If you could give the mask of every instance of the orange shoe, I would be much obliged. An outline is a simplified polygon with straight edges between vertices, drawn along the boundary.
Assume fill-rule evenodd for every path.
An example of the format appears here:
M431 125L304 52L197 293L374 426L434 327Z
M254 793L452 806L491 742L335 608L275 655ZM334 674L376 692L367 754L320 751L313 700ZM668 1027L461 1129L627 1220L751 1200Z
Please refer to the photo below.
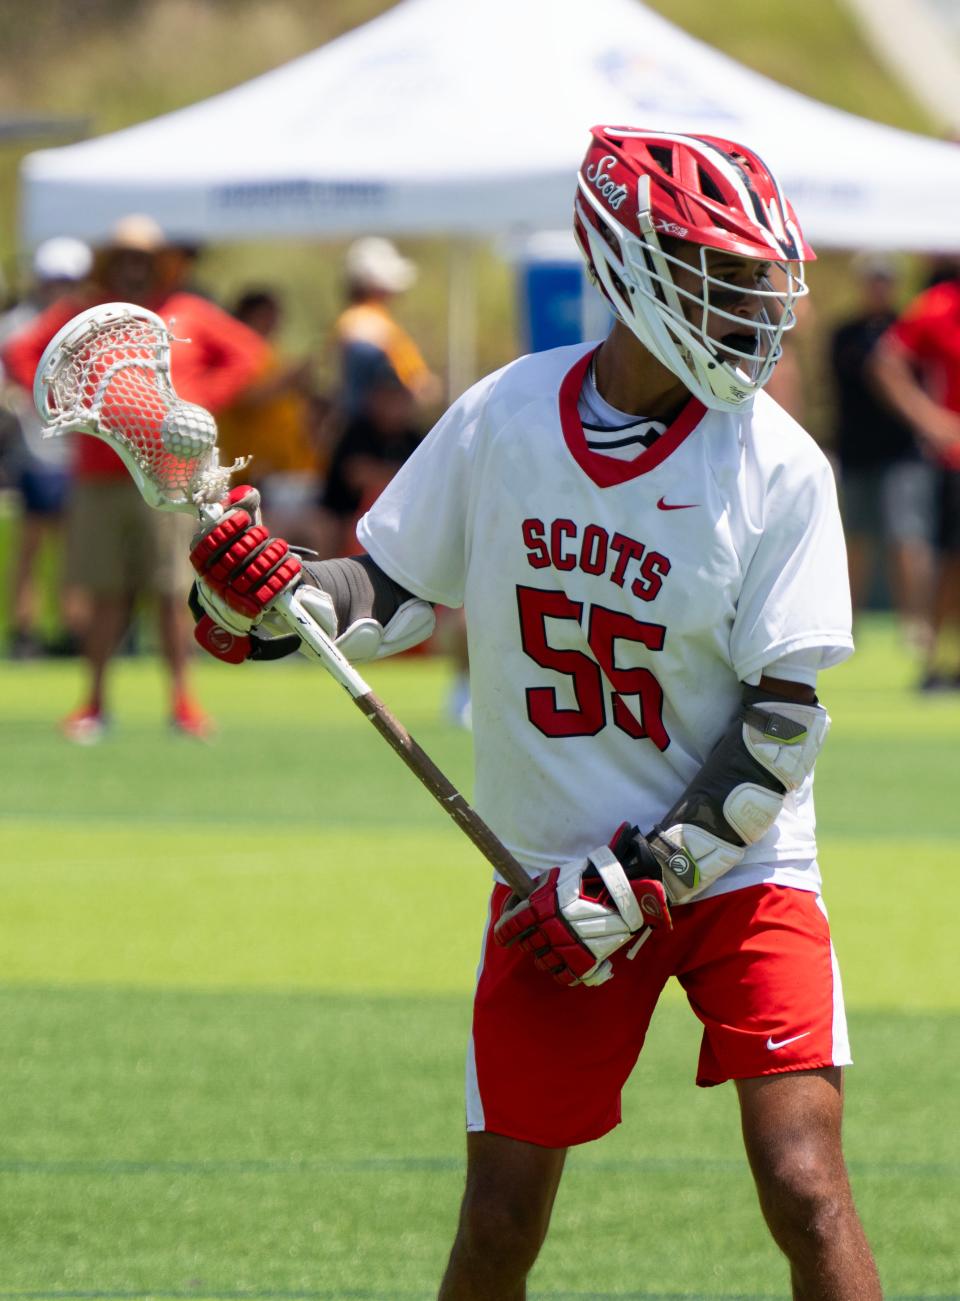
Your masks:
M76 744L85 745L93 745L103 739L108 725L106 717L102 712L91 705L87 705L68 715L60 724L60 729L65 738Z
M215 726L212 720L200 707L197 703L188 697L180 697L174 704L171 719L171 726L175 732L203 741L209 741L215 733Z

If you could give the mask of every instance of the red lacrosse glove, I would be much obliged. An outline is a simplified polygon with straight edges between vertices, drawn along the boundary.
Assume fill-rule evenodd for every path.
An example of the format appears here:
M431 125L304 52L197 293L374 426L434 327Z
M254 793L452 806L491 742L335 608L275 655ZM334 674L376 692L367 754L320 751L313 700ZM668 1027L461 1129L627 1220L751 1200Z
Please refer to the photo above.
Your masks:
M609 957L636 937L633 955L656 927L673 927L659 866L639 831L625 823L618 829L609 846L593 851L585 858L553 868L538 877L534 890L525 901L509 895L493 930L496 943L506 946L516 943L533 957L535 964L563 985L601 984L614 975Z
M194 629L196 639L209 653L229 662L240 662L250 654L250 633L281 594L301 582L302 564L284 539L272 537L260 520L258 491L245 485L232 488L222 503L225 512L195 540L189 558L198 575L197 596L205 612Z

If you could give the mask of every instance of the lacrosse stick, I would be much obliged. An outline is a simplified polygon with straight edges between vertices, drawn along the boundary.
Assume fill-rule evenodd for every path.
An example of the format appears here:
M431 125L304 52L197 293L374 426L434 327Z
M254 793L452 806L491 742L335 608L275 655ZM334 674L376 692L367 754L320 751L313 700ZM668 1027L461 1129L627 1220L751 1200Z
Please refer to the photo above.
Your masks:
M121 458L146 502L156 509L196 514L205 526L219 520L231 476L247 464L249 457L224 468L219 464L216 423L208 410L178 398L170 377L170 332L161 317L146 309L122 302L89 308L69 321L48 344L40 361L34 384L34 400L48 438L74 431L94 435L109 445ZM522 867L306 611L293 590L280 594L273 608L346 691L365 716L516 893L525 898L531 893L530 879Z

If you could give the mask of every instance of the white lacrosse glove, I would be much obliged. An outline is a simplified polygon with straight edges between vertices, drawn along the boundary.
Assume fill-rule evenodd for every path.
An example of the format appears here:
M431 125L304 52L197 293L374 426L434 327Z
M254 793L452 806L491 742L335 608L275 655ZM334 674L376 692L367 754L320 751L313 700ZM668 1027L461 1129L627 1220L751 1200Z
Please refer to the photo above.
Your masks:
M636 828L623 823L609 844L582 858L548 870L536 879L531 895L523 900L512 894L505 901L494 927L494 940L505 947L516 944L531 956L535 964L563 985L599 985L612 977L611 956L633 940L631 958L657 927L672 928L672 920L660 870L643 837L637 836Z
M407 649L431 635L436 620L431 604L414 597L402 603L384 626L372 617L357 618L341 633L332 596L304 579L302 562L284 539L271 537L261 520L259 493L252 487L242 486L232 489L223 503L223 513L195 539L190 559L198 574L192 607L198 621L195 636L204 649L222 660L236 663L248 658L276 658L298 649L309 658L316 658L307 645L291 635L289 625L271 609L280 594L296 588L299 602L323 632L351 662L376 659Z

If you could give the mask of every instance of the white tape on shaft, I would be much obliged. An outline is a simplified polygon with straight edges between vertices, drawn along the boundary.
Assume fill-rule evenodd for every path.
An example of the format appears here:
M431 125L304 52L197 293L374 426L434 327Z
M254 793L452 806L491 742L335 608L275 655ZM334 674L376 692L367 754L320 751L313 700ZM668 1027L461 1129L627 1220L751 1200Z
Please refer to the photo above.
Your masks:
M292 630L300 637L322 662L327 670L354 698L370 694L371 688L304 608L293 591L279 597L274 608L284 619Z

